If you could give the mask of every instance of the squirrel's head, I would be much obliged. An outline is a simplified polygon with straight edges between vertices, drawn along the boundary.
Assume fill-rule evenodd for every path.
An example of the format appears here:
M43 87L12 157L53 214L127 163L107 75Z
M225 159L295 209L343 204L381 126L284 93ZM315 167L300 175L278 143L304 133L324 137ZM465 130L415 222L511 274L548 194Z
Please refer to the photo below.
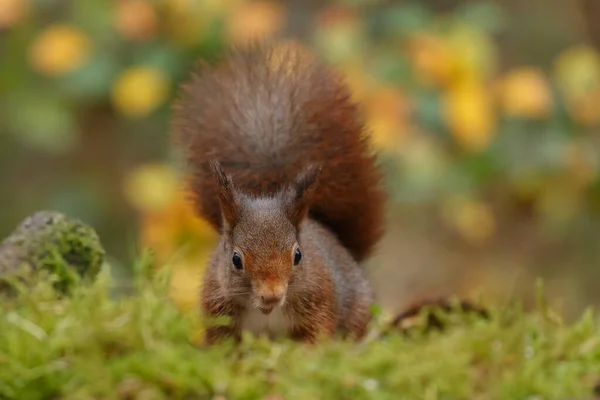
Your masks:
M218 268L223 268L233 295L244 297L248 296L251 302L251 306L256 307L266 314L270 313L275 307L285 304L288 287L293 283L294 277L301 269L305 259L299 239L299 233L307 216L311 199L321 168L311 165L300 172L289 186L269 197L260 197L250 196L236 189L231 177L224 172L219 163L213 161L211 165L217 184L217 189L223 220L223 247Z

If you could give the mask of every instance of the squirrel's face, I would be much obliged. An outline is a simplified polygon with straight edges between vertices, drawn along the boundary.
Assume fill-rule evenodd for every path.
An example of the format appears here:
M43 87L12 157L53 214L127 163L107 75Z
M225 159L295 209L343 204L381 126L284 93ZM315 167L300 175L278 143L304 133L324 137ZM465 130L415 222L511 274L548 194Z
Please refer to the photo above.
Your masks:
M229 282L236 282L236 287L232 288L233 292L241 287L248 291L251 302L250 306L255 307L268 314L276 307L284 304L290 282L302 266L302 252L297 237L297 229L278 208L277 200L271 199L259 199L249 201L241 212L239 223L226 235L226 256L223 261L230 277Z
M258 308L267 315L276 307L284 305L289 286L293 285L294 277L302 268L303 258L301 244L298 239L300 229L308 211L310 195L315 186L320 169L311 166L303 171L287 189L271 197L256 198L250 197L236 191L230 177L223 172L218 164L212 164L218 184L218 192L223 218L224 253L220 267L224 269L232 295L251 299L250 307Z

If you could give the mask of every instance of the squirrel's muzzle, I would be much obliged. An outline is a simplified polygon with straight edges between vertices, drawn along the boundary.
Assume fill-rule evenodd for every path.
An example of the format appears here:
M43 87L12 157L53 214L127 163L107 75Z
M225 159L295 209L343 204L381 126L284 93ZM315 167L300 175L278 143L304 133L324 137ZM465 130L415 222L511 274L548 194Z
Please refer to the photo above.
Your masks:
M286 291L286 287L282 285L277 285L277 286L266 288L256 292L259 303L261 310L270 312L274 308L283 304L285 297Z

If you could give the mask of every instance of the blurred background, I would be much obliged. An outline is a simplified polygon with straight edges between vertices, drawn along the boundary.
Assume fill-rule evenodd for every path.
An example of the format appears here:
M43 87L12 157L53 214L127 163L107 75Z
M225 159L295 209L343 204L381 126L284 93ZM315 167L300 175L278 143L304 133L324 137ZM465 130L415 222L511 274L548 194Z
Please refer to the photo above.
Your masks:
M444 295L480 296L489 301L505 302L517 298L532 302L536 277L544 277L547 293L567 316L576 316L587 306L600 304L600 157L600 3L596 0L439 0L417 1L348 0L344 1L151 0L0 0L0 238L9 234L24 217L39 209L54 209L85 220L97 229L110 255L115 274L127 278L136 253L145 246L154 249L157 266L169 263L175 267L172 295L183 307L193 306L206 260L216 235L192 213L181 193L175 154L169 149L169 104L197 58L216 56L229 44L267 36L298 38L345 74L357 100L361 102L384 164L391 196L387 234L368 269L384 306L394 312L413 300Z

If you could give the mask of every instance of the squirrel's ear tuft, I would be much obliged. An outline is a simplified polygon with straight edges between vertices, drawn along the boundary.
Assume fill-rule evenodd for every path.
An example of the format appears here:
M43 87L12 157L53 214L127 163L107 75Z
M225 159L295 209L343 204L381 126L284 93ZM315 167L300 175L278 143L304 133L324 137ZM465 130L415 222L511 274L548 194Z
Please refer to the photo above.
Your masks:
M295 226L299 227L306 216L308 212L312 195L317 185L321 170L320 165L311 164L305 168L299 173L286 193L285 206L286 212L290 220Z
M217 193L219 200L223 219L224 229L227 230L233 228L237 221L238 213L238 204L235 193L235 189L231 177L224 172L219 162L217 161L213 161L209 163L217 185Z

